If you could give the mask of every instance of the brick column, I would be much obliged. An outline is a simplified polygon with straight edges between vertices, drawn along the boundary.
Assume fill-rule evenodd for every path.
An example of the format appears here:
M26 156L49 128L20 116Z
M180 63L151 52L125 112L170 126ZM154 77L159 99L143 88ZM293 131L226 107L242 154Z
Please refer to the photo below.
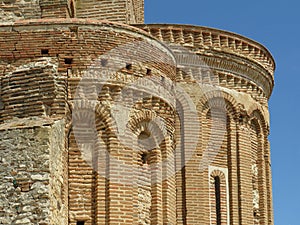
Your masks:
M120 145L119 141L114 137L111 134L108 139L109 139L109 148L110 158L108 172L109 170L108 179L109 179L107 187L108 189L108 199L109 203L108 222L110 224L122 224L133 225L133 201L132 203L133 195L133 183L132 176L133 172L132 163L132 149Z
M209 188L208 173L206 169L203 172L200 168L200 165L203 148L202 150L200 144L199 130L193 129L195 127L193 123L195 115L185 113L183 116L184 120L182 124L184 126L182 130L182 137L181 141L183 142L182 148L183 148L185 158L184 161L185 165L184 169L185 175L185 182L186 186L185 190L186 200L186 224L200 225L200 224L209 224ZM192 139L186 135L192 135L192 137L195 137L195 140L190 140ZM195 146L195 149L191 148ZM187 143L192 142L194 143Z
M267 203L268 219L268 225L273 225L274 223L273 207L272 196L272 182L271 167L271 163L270 148L270 144L266 136L265 139L265 143L264 141L265 147L264 145L265 151L265 162L266 176L267 194L267 199L268 205Z
M228 129L230 131L228 135L229 135L228 146L228 167L229 171L228 176L229 186L230 216L230 221L231 225L239 225L239 205L238 174L238 160L237 139L237 126L236 121L231 118L230 118Z
M96 175L95 180L96 187L95 190L95 209L95 219L94 219L96 224L105 224L107 220L108 208L109 203L107 200L107 187L108 181L106 177L107 177L107 173L106 169L108 164L108 158L107 145L108 144L103 141L106 139L106 133L101 133L103 134L100 134L97 141L96 142L95 150L97 151L97 168L95 168Z
M175 178L174 151L170 137L165 138L165 148L163 151L162 163L163 169L162 167L163 173L163 180L162 184L163 190L163 224L166 225L172 224L176 224L176 199Z
M151 176L151 180L152 184L151 191L152 200L151 207L151 225L158 225L163 223L163 219L162 200L162 175L161 160L162 158L160 149L153 149L152 152L150 156Z
M185 167L184 163L185 159L183 144L181 138L181 130L180 121L178 115L176 116L175 131L176 148L175 155L175 161L176 173L175 177L176 183L176 206L177 224L184 225L186 224L186 194L185 187L186 189L185 180Z
M267 174L265 160L264 141L264 138L262 134L259 134L258 139L258 163L259 167L258 176L258 180L259 198L260 218L260 224L263 225L267 225L268 223L268 203L267 178Z
M249 126L247 123L247 119L242 116L240 118L240 122L237 128L237 148L238 154L239 188L240 213L240 224L253 224L253 201L252 184L251 161L251 148L250 135Z
M68 0L41 0L40 4L41 10L41 17L44 18L67 18L69 17L68 6Z

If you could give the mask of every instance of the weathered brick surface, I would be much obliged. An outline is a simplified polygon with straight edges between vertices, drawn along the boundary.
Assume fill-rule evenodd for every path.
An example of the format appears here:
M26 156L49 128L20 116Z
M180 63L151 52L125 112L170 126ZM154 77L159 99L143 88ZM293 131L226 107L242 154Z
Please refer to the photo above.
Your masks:
M107 1L99 0L90 0L92 1L84 0L77 0L76 3L76 16L79 18L88 18L103 19L118 22L126 23L130 24L139 23L144 23L144 13L143 9L144 5L144 0L129 0L131 1L123 0L112 1L106 0Z
M108 20L128 24L144 23L144 0L117 0L113 1L107 0L42 0L35 0L24 1L18 0L2 0L0 3L0 19L1 23L5 22L7 23L16 21L22 19L56 18L90 18L102 20Z
M23 1L19 0L2 0L4 1L0 1L0 19L1 23L8 23L13 22L17 20L24 19L36 19L41 18L41 9L38 0Z
M266 48L252 40L224 31L203 27L180 25L125 25L140 23L144 21L143 0L98 1L74 0L6 1L0 5L1 22L0 27L0 176L1 184L0 223L6 224L73 225L117 224L170 225L249 224L272 225L273 221L270 162L268 101L273 87L274 60ZM195 114L187 109L195 108Z

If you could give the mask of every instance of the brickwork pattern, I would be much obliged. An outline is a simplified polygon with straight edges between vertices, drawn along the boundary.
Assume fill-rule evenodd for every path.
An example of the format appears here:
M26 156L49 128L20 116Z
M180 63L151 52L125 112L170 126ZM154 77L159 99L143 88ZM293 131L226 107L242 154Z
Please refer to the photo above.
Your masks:
M268 101L274 84L273 75L275 64L271 54L260 44L239 35L211 28L182 25L143 25L144 13L142 0L92 1L80 0L30 1L4 0L0 6L0 178L1 184L0 223L7 224L74 225L119 224L138 225L237 224L273 225L269 133ZM165 124L160 140L155 139L156 126L152 122L159 120ZM117 64L119 69L104 75L100 71L112 64ZM120 124L115 122L126 121L126 131L120 139ZM190 104L194 105L197 115L184 111ZM181 88L176 99L172 94L174 86ZM126 113L123 107L118 109L117 104L131 108ZM217 87L200 90L198 82L205 87ZM195 129L195 120L199 120L199 130ZM190 97L188 102L182 92ZM186 50L196 53L192 56ZM122 54L115 49L122 49Z

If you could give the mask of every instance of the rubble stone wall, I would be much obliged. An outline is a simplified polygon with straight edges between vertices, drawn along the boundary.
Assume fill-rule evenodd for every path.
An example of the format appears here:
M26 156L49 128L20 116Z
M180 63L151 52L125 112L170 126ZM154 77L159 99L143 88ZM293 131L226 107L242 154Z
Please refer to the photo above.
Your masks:
M0 127L0 135L1 139L0 148L0 180L1 184L0 187L1 191L0 196L0 223L5 224L21 224L25 225L36 224L67 224L66 216L67 210L66 203L61 196L65 189L63 182L66 177L63 170L64 132L64 126L62 121L54 123L50 119L33 118L31 119L16 119Z

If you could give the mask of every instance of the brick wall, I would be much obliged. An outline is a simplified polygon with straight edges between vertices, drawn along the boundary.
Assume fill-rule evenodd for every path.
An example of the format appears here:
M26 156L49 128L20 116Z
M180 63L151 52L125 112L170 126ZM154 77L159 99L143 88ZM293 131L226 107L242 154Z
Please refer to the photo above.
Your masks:
M134 0L129 1L123 0L112 1L102 0L90 0L92 1L84 0L76 0L76 16L79 18L93 18L103 20L107 20L124 23L143 23L144 19L144 5L143 0Z
M76 225L80 221L86 225L103 224L179 224L212 224L219 220L223 224L273 224L269 146L268 140L269 122L267 102L273 87L274 62L269 52L261 45L244 37L215 29L178 25L136 25L146 31L123 24L84 19L49 19L49 17L72 17L104 19L125 23L138 23L143 21L142 1L118 1L113 3L104 1L41 1L39 14L34 12L28 19L39 15L44 19L19 21L11 25L0 25L0 127L1 175L4 202L0 204L0 222L28 224L33 222ZM20 3L5 0L1 10L6 13ZM220 206L218 210L215 182L215 177L220 177ZM27 18L25 12L9 17L5 14L6 21L13 21L16 17ZM185 52L182 47L197 53L199 61ZM160 129L162 140L156 140L155 129ZM22 205L22 197L28 200L29 208ZM31 194L38 198L37 205L29 198ZM197 114L184 110L192 105ZM172 91L175 87L181 90L176 94ZM158 120L165 126L155 126ZM11 152L18 152L17 157L12 157ZM114 68L112 72L104 68ZM199 128L195 125L199 119Z
M37 19L41 17L41 10L40 5L38 0L25 1L17 0L5 0L0 2L0 19L1 23L10 22L11 22L22 19Z
M53 18L86 18L102 20L106 20L128 24L143 23L144 21L144 0L129 0L131 1L123 0L112 1L104 0L54 0L39 0L41 1L33 0L28 1L14 0L5 0L1 1L0 10L0 18L1 22L12 22L23 19Z

